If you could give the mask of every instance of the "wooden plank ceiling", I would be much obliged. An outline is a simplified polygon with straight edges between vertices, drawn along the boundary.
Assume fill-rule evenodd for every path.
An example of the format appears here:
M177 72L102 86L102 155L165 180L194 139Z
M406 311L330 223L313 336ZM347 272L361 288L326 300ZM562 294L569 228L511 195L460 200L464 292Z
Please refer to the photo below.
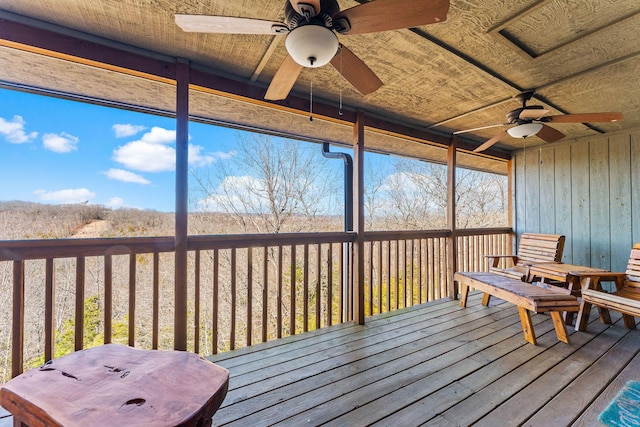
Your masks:
M447 142L454 131L506 122L505 114L521 105L513 97L523 90L535 89L536 96L529 104L543 105L552 114L619 111L625 115L621 123L553 124L570 138L640 126L640 5L637 0L497 0L472 1L452 0L446 22L409 29L339 37L341 42L364 61L385 84L375 92L362 97L332 66L302 70L288 100L272 103L262 101L265 90L286 54L283 36L184 33L174 22L174 14L221 15L283 21L285 0L136 1L116 0L0 0L0 19L62 33L78 38L166 58L185 58L203 70L255 88L255 99L228 97L215 91L193 91L191 111L197 117L348 145L352 137L348 116L338 114L340 101L346 114L360 108L367 116L435 135L430 141L399 137L393 132L369 128L369 146L375 150L444 161ZM9 41L0 28L0 62L0 83L6 86L27 85L166 111L174 110L175 96L171 82L134 76L73 61L66 57L52 57ZM289 103L289 98L308 100L312 84L314 101L336 111L332 119L310 121L304 109ZM505 129L498 127L462 135L471 149ZM506 136L492 153L499 157L522 146L523 141ZM505 166L496 166L489 157L477 159L463 155L460 160L468 165L496 171ZM341 10L360 4L354 0L339 0ZM538 145L543 141L533 136L526 143Z

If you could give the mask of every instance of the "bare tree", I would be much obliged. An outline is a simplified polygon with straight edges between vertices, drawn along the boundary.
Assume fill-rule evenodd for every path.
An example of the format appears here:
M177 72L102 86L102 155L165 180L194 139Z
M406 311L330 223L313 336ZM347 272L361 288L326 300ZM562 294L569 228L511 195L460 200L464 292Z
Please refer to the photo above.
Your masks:
M200 173L194 175L197 200L193 203L196 210L225 212L232 215L243 232L255 232L278 233L284 231L286 226L298 228L285 231L302 231L306 224L308 229L312 229L316 217L340 213L336 206L340 206L340 186L333 171L334 166L321 156L320 149L297 141L283 139L261 134L242 134L237 135L237 144L236 155L227 162L216 163L216 172L213 176ZM298 215L308 218L307 222L292 222L291 218Z

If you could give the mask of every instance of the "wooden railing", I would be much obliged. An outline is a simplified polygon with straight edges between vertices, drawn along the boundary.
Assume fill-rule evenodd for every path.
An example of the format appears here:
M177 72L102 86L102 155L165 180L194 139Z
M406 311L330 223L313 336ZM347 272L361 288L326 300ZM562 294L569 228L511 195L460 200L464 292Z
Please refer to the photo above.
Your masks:
M484 228L482 229L467 229L457 230L456 234L457 238L457 261L456 263L458 271L489 271L489 261L483 255L494 254L513 254L513 231L509 228Z
M106 342L120 342L144 348L173 348L173 320L178 316L187 316L190 350L204 354L216 353L352 320L353 307L351 257L355 234L338 232L264 235L190 236L189 243L188 313L177 313L174 306L174 237L0 241L0 283L11 281L12 297L4 295L0 310L11 315L2 319L0 337L1 364L11 360L11 377L35 363L53 358L65 326L73 344L71 351ZM366 232L365 237L365 274L363 278L366 315L390 311L441 298L447 297L452 273L448 259L452 254L449 230ZM487 252L511 253L511 229L457 230L457 264L459 270L487 270L482 256Z

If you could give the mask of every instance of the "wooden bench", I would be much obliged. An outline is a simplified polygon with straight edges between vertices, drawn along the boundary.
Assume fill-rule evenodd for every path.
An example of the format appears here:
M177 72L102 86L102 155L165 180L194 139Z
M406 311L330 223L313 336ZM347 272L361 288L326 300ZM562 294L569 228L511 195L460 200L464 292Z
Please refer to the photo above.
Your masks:
M535 264L561 261L566 236L562 235L525 233L521 236L518 248L517 255L485 255L489 260L489 271L498 274L513 278L519 280L529 281L529 267ZM499 267L500 260L503 260L505 267Z
M39 368L30 370L5 383L0 390L0 405L14 415L14 425L41 426L115 426L138 425L161 426L210 426L214 414L221 404L227 392L229 375L227 370L208 361L193 353L174 351L142 350L115 344L101 346L76 352L49 362Z
M516 305L519 313L525 339L532 344L536 345L536 339L530 315L531 312L549 312L553 321L557 337L562 342L569 343L569 336L561 313L566 311L577 312L580 306L576 297L572 295L563 289L550 286L539 286L489 272L456 272L453 279L459 284L461 295L460 306L466 307L469 290L472 287L484 293L482 304L488 306L491 295Z
M613 310L622 313L624 325L629 329L636 329L635 316L640 316L640 242L633 245L628 262L626 273L602 272L585 272L577 271L571 273L580 277L582 285L582 302L576 325L576 330L585 331L592 304L600 308L600 319L603 323L612 324L608 310ZM608 293L602 290L601 281L614 281L616 288L615 292Z

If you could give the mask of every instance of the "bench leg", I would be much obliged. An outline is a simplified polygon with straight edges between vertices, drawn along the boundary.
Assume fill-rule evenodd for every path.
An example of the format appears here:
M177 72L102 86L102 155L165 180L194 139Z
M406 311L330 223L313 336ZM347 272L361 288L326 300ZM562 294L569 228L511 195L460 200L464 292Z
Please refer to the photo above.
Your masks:
M460 296L461 294L460 302L460 306L462 307L466 307L469 291L469 287L468 285L464 283L460 285Z
M623 314L623 319L624 325L627 329L631 329L632 330L636 329L635 321L634 316L629 315L627 314Z
M530 314L528 310L522 307L518 306L518 310L520 317L521 322L523 331L526 341L536 346L536 339L531 320Z
M587 302L583 299L580 306L580 309L577 316L575 327L575 331L585 331L587 326L590 313L592 305L591 303Z
M482 305L487 306L489 305L491 295L487 293L484 293L482 299Z
M599 315L601 323L606 324L612 324L612 322L609 311L607 308L602 307L598 306Z
M569 335L568 335L565 322L560 312L552 311L550 313L553 321L556 334L559 340L565 343L569 344L570 342Z

